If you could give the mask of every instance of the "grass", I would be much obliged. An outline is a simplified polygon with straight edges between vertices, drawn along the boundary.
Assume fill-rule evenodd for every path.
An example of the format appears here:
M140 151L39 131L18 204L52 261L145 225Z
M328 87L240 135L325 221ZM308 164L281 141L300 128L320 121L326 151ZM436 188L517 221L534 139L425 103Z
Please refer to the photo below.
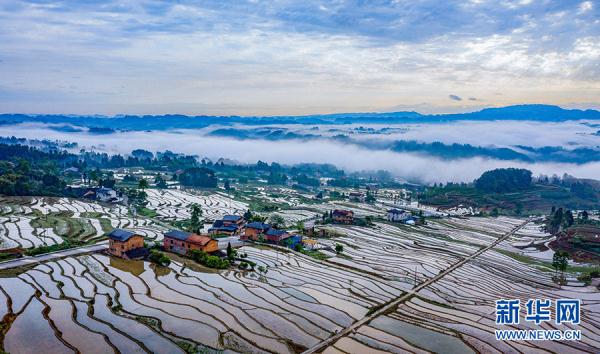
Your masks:
M312 258L319 260L325 260L331 258L331 257L318 251L319 250L307 250L305 249L299 252L306 255Z
M496 249L495 251L510 257L520 262L534 266L538 269L542 271L549 272L555 272L551 262L537 260L527 256L504 250ZM568 265L566 271L568 273L581 273L590 272L595 270L600 272L600 267L572 265Z
M68 249L84 245L80 242L71 242L65 241L64 243L48 246L41 246L29 249L23 253L29 256L34 256L47 253Z
M137 213L142 216L149 218L154 218L158 216L158 213L155 211L151 209L149 209L145 207L138 207L137 209Z

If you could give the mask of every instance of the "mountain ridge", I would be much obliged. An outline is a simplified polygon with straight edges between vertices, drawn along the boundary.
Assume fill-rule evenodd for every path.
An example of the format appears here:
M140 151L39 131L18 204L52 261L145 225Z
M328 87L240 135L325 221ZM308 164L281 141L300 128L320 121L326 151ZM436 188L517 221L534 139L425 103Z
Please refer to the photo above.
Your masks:
M600 111L589 109L585 110L577 109L565 109L558 106L539 104L524 104L501 107L487 108L478 111L467 113L439 114L422 114L415 111L338 113L291 116L292 115L268 116L227 116L167 114L163 115L118 115L110 116L88 115L46 114L28 114L10 113L0 114L0 124L15 124L33 122L56 124L63 124L86 127L120 129L125 130L148 130L189 129L200 128L218 124L224 125L239 124L253 125L296 124L312 125L325 124L350 124L355 123L372 124L383 123L390 124L413 123L430 123L467 120L475 121L496 120L523 120L547 122L557 122L571 120L600 120Z

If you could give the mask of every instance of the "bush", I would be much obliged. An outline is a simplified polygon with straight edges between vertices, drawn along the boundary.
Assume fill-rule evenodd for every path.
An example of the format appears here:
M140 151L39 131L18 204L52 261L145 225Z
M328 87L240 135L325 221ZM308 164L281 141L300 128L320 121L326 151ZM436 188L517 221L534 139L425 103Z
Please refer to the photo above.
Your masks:
M75 247L79 244L75 244L68 241L64 241L63 243L49 246L41 246L30 249L25 252L25 255L32 256L34 256L47 253L52 252L69 249L70 248Z
M168 266L171 262L170 258L163 253L158 251L154 249L150 250L149 260L152 262L159 265Z
M218 257L210 255L200 250L192 250L188 252L188 256L198 263L210 268L221 269L225 269L229 267L230 263L228 260L225 260Z

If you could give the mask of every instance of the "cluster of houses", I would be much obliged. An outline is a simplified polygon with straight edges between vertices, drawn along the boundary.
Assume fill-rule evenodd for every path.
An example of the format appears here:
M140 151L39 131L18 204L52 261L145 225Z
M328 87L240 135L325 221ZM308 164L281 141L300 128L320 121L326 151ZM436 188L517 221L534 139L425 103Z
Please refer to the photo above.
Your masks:
M190 250L199 250L208 253L213 253L219 251L219 243L215 236L230 236L239 235L240 240L262 241L274 244L284 244L290 247L302 242L302 236L290 233L284 230L280 230L261 222L252 222L247 224L243 217L235 215L225 215L222 219L215 221L212 227L208 230L208 234L204 235L172 229L164 234L163 247L165 251L186 255ZM144 240L143 236L127 230L115 229L107 235L109 239L109 247L108 251L111 255L127 259L138 259L146 257L150 252L144 247Z

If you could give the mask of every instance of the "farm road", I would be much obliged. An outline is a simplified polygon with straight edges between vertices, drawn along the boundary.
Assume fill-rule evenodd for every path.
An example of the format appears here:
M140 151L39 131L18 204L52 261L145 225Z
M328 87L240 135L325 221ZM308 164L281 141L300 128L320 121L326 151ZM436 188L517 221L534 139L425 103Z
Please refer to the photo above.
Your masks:
M91 245L85 246L63 250L55 252L43 254L38 256L28 256L0 263L0 270L13 268L35 264L55 259L87 253L99 251L107 248L108 242L107 240Z
M409 299L421 290L438 281L456 269L467 263L511 236L520 229L533 220L530 218L518 225L508 232L497 239L492 243L469 256L459 261L437 275L422 283L389 303L372 314L367 316L342 330L333 336L322 341L302 353L303 354L310 354L320 352L330 345L333 345L336 341L358 329L360 327L368 323L377 317L386 313L405 301Z

